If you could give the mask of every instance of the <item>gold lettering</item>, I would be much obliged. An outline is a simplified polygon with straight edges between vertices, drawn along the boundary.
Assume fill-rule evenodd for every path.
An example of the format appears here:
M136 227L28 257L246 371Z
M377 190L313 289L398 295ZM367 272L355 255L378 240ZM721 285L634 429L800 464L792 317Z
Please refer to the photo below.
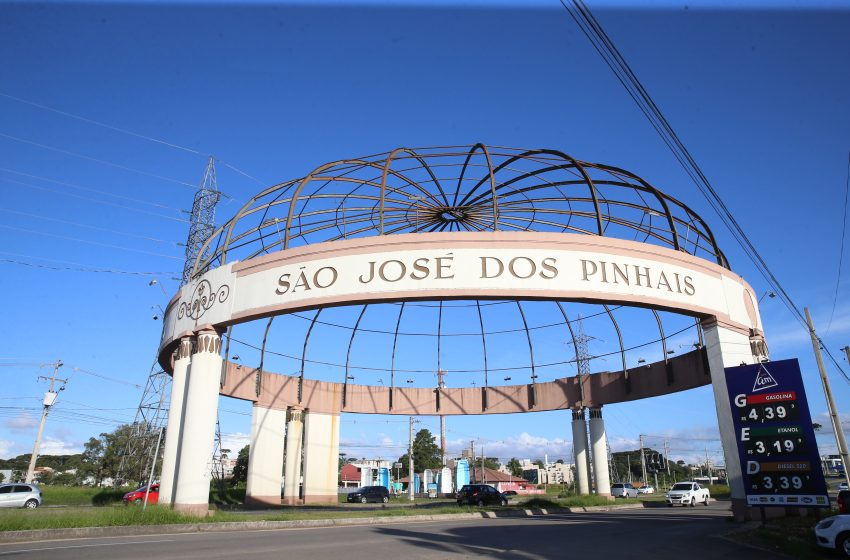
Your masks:
M543 258L541 265L540 277L546 279L554 279L558 274L558 270L556 266L556 259L551 257ZM546 276L545 272L549 272L551 275Z
M482 256L480 257L482 269L481 278L495 278L499 276L503 273L504 269L504 265L502 261L495 257ZM492 260L496 262L498 266L498 271L493 275L488 275L488 270L487 261Z
M677 293L682 293L681 283L679 274L678 273L674 273L676 284L676 289Z
M338 277L338 273L335 268L331 267L321 267L313 276L313 282L316 287L321 288L326 288L334 284ZM324 271L330 271L331 275L330 281L325 284L320 283L320 274Z
M684 276L683 282L685 286L684 291L685 294L691 296L695 294L695 288L692 282L692 277L688 276Z
M595 262L583 259L581 259L582 267L582 271L583 275L582 280L589 281L589 276L596 274L597 270L597 266ZM592 266L592 270L588 272L588 265Z
M536 266L535 262L531 259L527 257L514 257L509 263L508 267L512 275L517 278L524 279L530 278L532 276L536 273ZM516 272L515 265L518 261L525 261L530 265L530 270L528 274L523 276Z
M404 263L398 260L389 260L382 263L379 268L379 275L382 280L389 282L394 282L398 281L404 277L406 273L406 267ZM387 265L392 263L396 263L399 267L399 272L398 276L393 279L388 278L385 273Z
M451 276L444 276L444 268L451 268L454 257L452 256L445 257L435 257L436 265L436 279L449 279L454 278L454 274L451 274ZM443 264L442 260L446 260L449 262L447 264Z
M422 280L428 277L430 269L426 266L431 259L425 258L419 258L414 261L413 266L414 271L410 273L410 278L417 280ZM416 272L422 273L421 275L417 275ZM420 262L425 263L420 265Z
M278 282L279 287L275 290L275 294L282 295L288 292L291 286L289 279L292 275L288 273L280 275Z
M657 288L660 289L662 285L666 286L667 290L671 292L673 291L671 286L663 270L660 274Z
M298 279L292 289L292 293L295 293L296 289L300 287L304 288L304 291L309 291L311 288L305 273L302 266L302 270L299 274Z
M651 288L650 273L650 269L647 267L643 267L645 272L642 273L640 269L642 268L637 265L633 265L635 270L636 276L636 286L642 286L641 281L641 277L644 277L646 280L646 286Z
M360 282L366 284L370 282L374 279L375 273L375 262L370 260L369 265L369 278L364 280L363 274L358 278Z
M615 284L619 284L618 280L618 276L622 279L625 285L629 286L630 282L628 272L628 265L624 265L622 270L616 263L612 263L613 269L613 281Z

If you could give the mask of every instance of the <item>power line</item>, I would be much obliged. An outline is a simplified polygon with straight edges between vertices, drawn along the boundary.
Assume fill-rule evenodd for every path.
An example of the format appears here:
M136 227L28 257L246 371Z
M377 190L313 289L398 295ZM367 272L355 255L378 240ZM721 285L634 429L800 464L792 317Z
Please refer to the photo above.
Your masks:
M38 260L69 265L61 267L57 266L50 266L26 262L14 259L4 258L0 258L0 261L27 266L46 269L102 273L129 275L160 276L173 276L177 274L175 271L131 271L116 269L105 267L95 267L74 262L15 253L0 251L0 255L7 255L15 257Z
M159 208L180 212L180 209L168 206L160 203L143 200L93 188L55 179L2 167L0 167L0 171L14 174L26 177L31 179L35 179L90 192L105 196L121 199L131 202L145 204Z
M174 243L165 240L148 236L140 235L102 227L46 216L41 214L37 214L2 208L0 208L0 212L4 212L21 216L33 218L60 223L77 227L91 229L128 237L132 237L138 239L160 243Z
M179 257L158 253L117 245L82 239L38 230L34 230L1 224L0 228L18 231L26 233L49 236L69 241L88 244L115 249L125 251L130 251L168 259L180 260Z
M138 208L127 206L100 199L67 192L38 185L34 185L13 179L7 178L1 180L11 183L17 184L27 188L40 190L87 201L132 211L143 214L160 218L185 223L189 223L186 219L159 214Z
M204 156L202 152L176 143L170 142L157 138L145 135L89 118L78 115L39 103L0 92L0 96L21 103L26 104L44 110L52 112L90 124L168 147L194 154ZM249 179L254 181L262 186L267 186L265 183L227 162L217 158L220 163ZM228 195L223 196L230 198Z
M808 326L802 313L773 273L697 163L647 92L617 48L582 0L572 0L573 9L567 5L566 0L559 0L635 102L687 173L760 273L801 326L808 331ZM824 350L849 385L850 380L837 361L825 347Z
M850 153L848 153L848 158L847 177L845 189L844 212L842 222L842 229L837 276L831 312L825 336L830 332L836 306L841 276L845 241L847 222L848 192L850 194Z
M139 174L185 186L195 188L191 183L141 170L106 160L101 159L56 147L40 143L0 132L0 137L52 151L113 167L119 169Z

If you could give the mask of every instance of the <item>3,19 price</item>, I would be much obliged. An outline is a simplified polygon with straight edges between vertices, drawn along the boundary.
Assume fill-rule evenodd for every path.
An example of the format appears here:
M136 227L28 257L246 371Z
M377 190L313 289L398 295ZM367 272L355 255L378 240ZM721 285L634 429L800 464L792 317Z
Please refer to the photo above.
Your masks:
M757 454L788 453L794 453L795 451L799 451L802 446L797 444L798 443L791 439L776 439L771 441L755 440L751 445L747 447L748 451L751 449Z

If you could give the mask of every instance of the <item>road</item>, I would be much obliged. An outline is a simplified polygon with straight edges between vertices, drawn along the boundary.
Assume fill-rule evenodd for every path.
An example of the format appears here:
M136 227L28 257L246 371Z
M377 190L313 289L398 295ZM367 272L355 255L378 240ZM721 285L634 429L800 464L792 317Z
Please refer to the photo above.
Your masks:
M484 557L524 560L561 559L567 557L634 558L683 560L738 558L765 559L779 556L740 545L719 536L735 528L728 520L728 503L721 502L698 508L651 508L592 513L562 514L529 518L504 518L423 522L378 526L372 525L319 528L100 538L9 544L0 544L0 558L68 560L86 559L158 560L177 558L185 560L306 558L312 560L438 559Z

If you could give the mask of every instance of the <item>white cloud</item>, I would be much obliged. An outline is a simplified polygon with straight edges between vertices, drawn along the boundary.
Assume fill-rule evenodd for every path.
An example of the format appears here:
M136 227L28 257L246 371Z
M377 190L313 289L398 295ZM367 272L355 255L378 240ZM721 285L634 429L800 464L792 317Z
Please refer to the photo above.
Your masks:
M81 443L73 442L68 442L48 436L42 439L39 450L39 455L67 455L79 453L83 452L83 446Z
M232 433L222 433L222 449L229 449L230 451L229 455L232 459L236 457L241 449L250 443L250 435L245 433L237 432Z
M8 440L0 440L0 457L10 457L15 456L11 453L15 446L15 442Z
M23 433L32 431L37 427L38 423L37 418L27 411L22 411L16 416L7 420L4 424L9 431L16 433Z

